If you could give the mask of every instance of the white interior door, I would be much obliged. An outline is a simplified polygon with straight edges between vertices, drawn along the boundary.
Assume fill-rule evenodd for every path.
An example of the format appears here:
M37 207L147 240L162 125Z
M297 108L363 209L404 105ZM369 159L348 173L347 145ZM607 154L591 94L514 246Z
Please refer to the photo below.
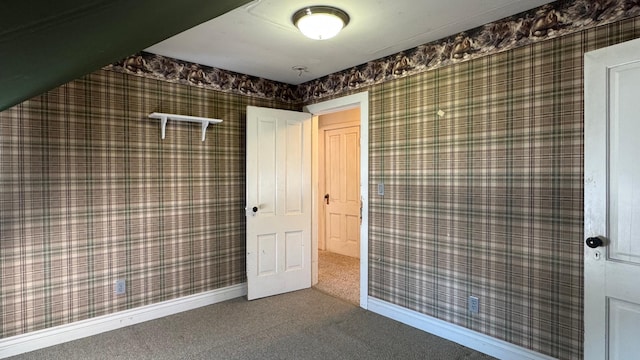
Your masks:
M585 203L585 235L588 239L584 245L585 271L585 359L640 359L640 161L638 157L640 151L640 39L585 54Z
M351 126L324 130L324 160L325 188L326 192L324 196L325 224L326 250L336 253L357 258L360 252L360 181L359 177L360 169L359 159L360 137L359 126Z
M311 114L305 113L247 106L246 142L246 197L247 201L246 216L247 279L249 300L311 287Z

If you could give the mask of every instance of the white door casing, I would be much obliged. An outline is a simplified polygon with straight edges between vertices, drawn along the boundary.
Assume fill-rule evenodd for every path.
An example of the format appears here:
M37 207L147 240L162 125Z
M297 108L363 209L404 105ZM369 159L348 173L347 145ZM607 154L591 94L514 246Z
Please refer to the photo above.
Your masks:
M640 72L640 39L638 39L585 54L585 126L584 225L585 237L591 239L584 244L584 271L585 299L584 310L585 332L584 343L585 359L627 359L638 358L640 351L640 260L640 162L637 157L640 152Z
M360 193L362 204L362 216L360 230L360 307L368 309L368 225L369 159L369 93L366 91L306 106L304 110L317 115L333 113L349 109L360 108ZM313 246L312 246L314 266L315 269L313 281L317 283L317 249L318 245L317 232L317 228L312 235ZM317 116L314 116L313 131L316 135L318 132L318 125ZM318 204L313 203L313 211L317 211ZM314 194L313 200L318 199L318 194ZM314 160L315 168L317 168L317 158ZM317 212L313 218L318 217ZM313 189L317 188L317 183Z
M249 300L311 287L311 114L305 113L247 106L246 143L246 219L247 283Z
M360 202L359 159L360 135L359 126L351 126L328 129L324 129L324 152L325 196L323 205L325 214L325 226L326 250L343 255L360 258Z

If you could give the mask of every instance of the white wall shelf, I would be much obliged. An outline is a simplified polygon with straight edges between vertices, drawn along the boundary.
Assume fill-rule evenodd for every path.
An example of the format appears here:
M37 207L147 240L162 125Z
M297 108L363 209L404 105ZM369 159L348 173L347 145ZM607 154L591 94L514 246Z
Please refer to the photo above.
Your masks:
M207 128L209 124L214 124L221 123L223 120L208 118L191 116L163 113L154 112L154 113L149 114L149 118L159 119L161 122L161 138L165 140L166 124L168 119L179 121L193 122L201 124L202 137L202 141L206 140L205 139L205 133Z

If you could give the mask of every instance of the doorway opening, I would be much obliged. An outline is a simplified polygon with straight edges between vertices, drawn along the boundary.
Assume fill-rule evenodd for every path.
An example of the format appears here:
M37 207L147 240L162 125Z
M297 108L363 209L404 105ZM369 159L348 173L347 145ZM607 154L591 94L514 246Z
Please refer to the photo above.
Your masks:
M312 120L312 193L312 210L313 214L312 231L312 285L316 286L319 282L319 267L323 266L323 272L327 267L331 272L346 276L345 266L352 269L355 260L355 275L349 276L359 283L354 285L352 279L345 283L350 292L358 294L356 302L364 309L368 308L368 174L368 119L369 113L368 92L363 92L306 106L304 110L315 115ZM359 169L358 179L350 189L349 196L341 194L336 194L334 189L320 188L320 161L325 162L319 155L319 149L320 137L333 137L333 142L338 143L343 140L333 132L325 134L324 130L320 130L320 118L324 116L342 119L343 120L323 120L323 127L332 131L331 127L343 128L348 127L340 122L351 122L345 119L343 112L347 113L352 110L356 117L353 121L358 126L359 134L355 142L357 149L357 165L351 164ZM348 238L353 238L354 232L359 234L359 241L355 248L357 255L353 256L354 243L340 244L335 248L325 242L326 223L322 222L327 216L326 200L333 206L339 197L352 199L347 206L357 205L357 215L343 221L345 227L335 226ZM336 224L340 222L341 215L332 214ZM350 141L351 152L355 152L354 142ZM340 251L350 251L349 255L342 255ZM341 135L353 139L356 135ZM331 160L332 165L339 162L336 160ZM345 146L348 141L344 139ZM328 193L328 199L324 198ZM339 293L336 297L342 297Z
M361 203L360 192L360 107L318 116L317 120L318 126L317 140L318 148L318 194L322 196L322 201L318 202L318 282L316 288L331 295L359 305L360 241Z

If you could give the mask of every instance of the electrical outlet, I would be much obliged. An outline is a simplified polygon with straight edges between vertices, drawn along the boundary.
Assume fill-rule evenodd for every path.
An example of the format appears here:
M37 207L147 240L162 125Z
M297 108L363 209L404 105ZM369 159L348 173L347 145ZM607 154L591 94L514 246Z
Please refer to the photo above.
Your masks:
M126 280L122 279L117 279L119 280L116 280L114 288L115 290L115 294L118 295L122 295L126 293Z
M469 312L477 314L478 312L479 314L479 301L478 297L473 296L469 296L468 304Z

